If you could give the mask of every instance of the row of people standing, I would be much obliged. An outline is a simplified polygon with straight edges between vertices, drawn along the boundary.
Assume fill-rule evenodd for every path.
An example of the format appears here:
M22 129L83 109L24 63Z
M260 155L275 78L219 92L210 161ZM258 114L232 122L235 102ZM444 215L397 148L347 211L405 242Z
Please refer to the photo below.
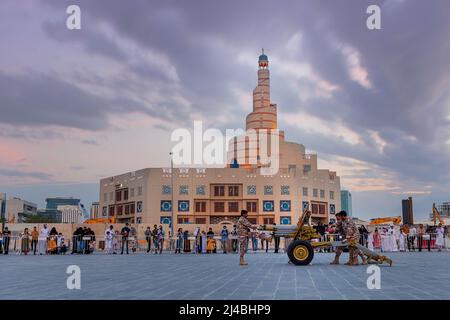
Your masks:
M159 228L155 223L152 230L149 226L145 231L145 235L147 246L147 253L151 253L153 250L155 254L162 254L162 252L164 248L165 236L165 232L162 226L160 224ZM153 248L152 246L153 243Z
M445 238L447 234L447 229L441 225L435 227L429 226L425 227L421 223L417 228L413 225L393 226L377 228L368 235L367 247L370 249L379 249L383 252L402 251L400 252L411 251L415 251L417 246L418 251L421 252L424 246L425 246L429 252L434 245L441 252L445 245Z
M14 238L14 248L18 254L28 255L31 251L35 256L38 252L40 255L66 253L66 246L64 237L61 232L59 234L54 226L50 231L45 223L43 227L39 232L35 226L31 232L30 232L28 228L24 228L23 232L20 233L18 238ZM0 249L3 254L8 254L11 240L11 232L6 226L1 234L1 240ZM17 244L17 250L15 249Z
M204 231L196 230L193 235L194 237L194 241L193 248L195 253L217 253L218 244L215 238L215 234L211 228L209 228L208 232ZM232 252L237 253L239 250L239 238L237 232L237 227L235 224L231 231L224 225L219 234L222 253ZM191 236L188 231L181 228L178 228L176 236L175 253L179 253L183 252L188 253L192 252L191 245L191 240L189 239ZM248 237L248 241L246 241L245 250L247 253L251 242L251 250L255 251L259 250L259 242L261 245L261 250L269 251L269 240L259 239L257 232L251 232ZM274 253L279 252L280 238L276 236L275 241ZM270 234L266 231L262 231L268 234Z
M89 254L93 252L95 247L96 239L94 231L89 228L85 226L86 227L80 227L76 229L73 233L72 238L72 250L71 254Z

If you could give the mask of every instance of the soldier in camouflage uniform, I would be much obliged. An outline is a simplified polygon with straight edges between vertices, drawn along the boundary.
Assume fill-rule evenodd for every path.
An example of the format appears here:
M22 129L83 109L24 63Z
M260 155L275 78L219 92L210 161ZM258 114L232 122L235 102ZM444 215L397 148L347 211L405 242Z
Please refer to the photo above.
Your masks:
M254 225L250 223L247 219L248 215L248 211L246 210L241 210L241 216L238 221L237 226L237 231L239 239L240 245L240 265L247 265L247 264L244 259L245 252L246 246L251 229L256 229L259 227L256 225Z
M335 215L337 220L338 220L336 224L336 232L342 235L342 238L346 240L350 244L348 247L349 255L349 259L346 265L358 265L358 256L361 256L363 260L363 264L365 264L365 258L362 254L359 249L351 245L353 243L358 243L359 237L359 232L356 226L352 220L347 218L347 214L345 211L341 211ZM343 249L342 247L336 247L335 258L330 264L339 264L339 258L342 253Z

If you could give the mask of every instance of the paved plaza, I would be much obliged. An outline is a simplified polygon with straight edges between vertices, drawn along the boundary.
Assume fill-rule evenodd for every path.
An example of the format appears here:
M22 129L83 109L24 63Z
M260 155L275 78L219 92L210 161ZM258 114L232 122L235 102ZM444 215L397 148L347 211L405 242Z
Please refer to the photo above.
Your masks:
M289 264L286 254L262 253L248 254L248 267L238 267L238 254L186 255L175 255L167 253L159 256L141 254L108 256L103 254L86 255L44 256L20 256L16 255L0 256L1 271L0 284L0 299L212 299L394 299L450 299L450 252L414 252L412 253L389 253L394 261L393 267L381 266L381 289L368 290L366 283L368 276L366 266L334 266L328 265L334 255L327 253L316 253L312 265L306 266L296 266ZM66 270L69 265L78 265L81 270L81 290L69 290L66 286L67 277ZM344 254L342 260L344 263L348 255Z

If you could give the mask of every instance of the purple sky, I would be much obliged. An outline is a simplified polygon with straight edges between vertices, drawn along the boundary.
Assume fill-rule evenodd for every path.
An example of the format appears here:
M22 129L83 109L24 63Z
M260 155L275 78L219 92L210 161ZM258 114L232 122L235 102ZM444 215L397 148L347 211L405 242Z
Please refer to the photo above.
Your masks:
M256 82L257 58L263 46L270 60L272 101L278 104L280 128L286 130L286 139L304 144L309 151L319 153L319 167L336 170L341 177L342 187L353 191L354 214L363 218L401 214L401 198L413 195L416 215L424 217L430 211L432 202L450 201L450 36L450 1L395 0L383 1L344 0L240 1L11 1L2 1L0 17L0 190L43 205L46 196L79 196L87 204L98 199L98 180L103 177L141 168L167 166L171 131L180 127L192 128L193 120L203 120L205 126L222 129L243 127L246 114L251 111L251 95ZM366 9L369 4L379 4L382 10L382 30L371 31L366 28ZM78 3L82 12L82 29L73 31L66 28L66 6Z

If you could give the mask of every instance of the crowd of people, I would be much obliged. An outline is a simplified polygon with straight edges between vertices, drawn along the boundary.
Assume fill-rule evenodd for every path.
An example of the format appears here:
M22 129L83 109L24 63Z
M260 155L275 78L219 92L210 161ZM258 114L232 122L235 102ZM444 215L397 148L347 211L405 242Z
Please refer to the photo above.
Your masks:
M136 228L127 224L119 230L115 230L113 224L106 230L98 247L94 231L87 227L79 227L73 233L68 242L62 233L57 231L55 227L49 229L46 223L40 231L35 226L31 231L26 227L11 244L12 235L7 226L0 233L0 252L7 255L11 247L14 247L14 252L25 255L30 254L64 254L71 249L71 254L91 254L97 247L103 249L106 254L121 254L138 251L144 244L139 245ZM145 251L150 254L161 254L165 250L172 251L176 254L187 253L209 254L221 252L225 254L240 252L239 244L238 225L234 224L231 229L224 225L217 235L210 227L208 231L197 229L192 233L182 228L178 229L172 239L170 230L167 238L162 225L147 228L144 233L145 239ZM420 225L416 227L412 225L396 226L382 226L369 231L362 225L358 227L359 243L371 250L385 252L427 250L436 249L441 252L445 247L445 239L448 233L447 226L426 226ZM244 252L253 251L262 251L269 252L269 246L276 254L280 249L280 238L267 231L258 231L251 229L245 236ZM343 239L334 224L323 225L319 223L314 227L321 236L323 241L337 241ZM330 252L336 250L331 247L317 250ZM284 239L284 250L289 246L289 239Z
M20 233L18 238L19 242L14 242L14 251L20 254L27 255L32 253L33 255L40 254L38 255L51 254L65 254L67 250L67 247L65 239L62 233L57 231L55 227L49 230L45 223L43 227L39 232L35 226L31 232L27 227ZM4 254L9 254L11 243L11 232L6 226L2 232L0 232L0 251Z
M416 248L420 253L424 247L430 252L433 247L440 251L445 247L445 239L448 233L448 229L440 224L437 226L425 226L421 224L417 228L412 225L392 226L377 228L372 232L366 234L364 238L361 239L366 246L370 249L378 249L384 252L394 252L399 251L403 252L410 251L416 251Z

